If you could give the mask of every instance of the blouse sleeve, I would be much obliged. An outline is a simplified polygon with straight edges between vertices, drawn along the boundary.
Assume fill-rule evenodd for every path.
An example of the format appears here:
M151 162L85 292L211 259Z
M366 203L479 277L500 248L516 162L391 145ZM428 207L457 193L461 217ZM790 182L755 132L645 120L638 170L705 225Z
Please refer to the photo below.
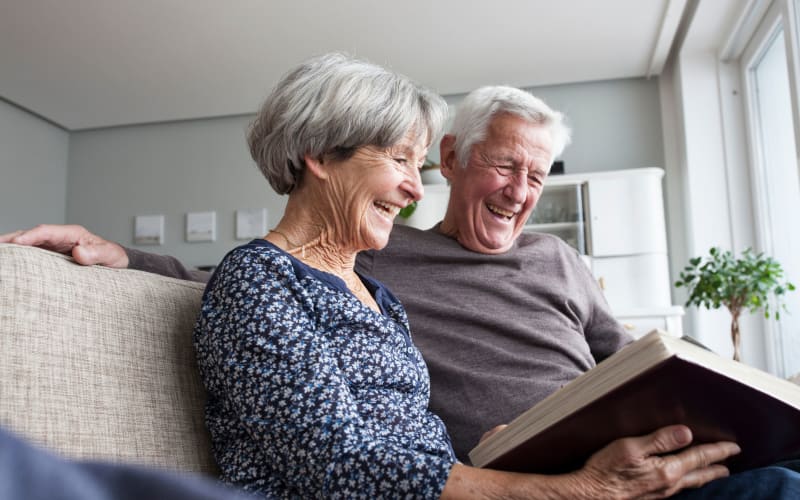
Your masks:
M231 468L263 468L263 476L284 478L292 483L289 490L305 498L407 497L438 498L453 464L450 458L408 449L393 434L377 432L362 421L363 401L359 408L341 371L341 359L322 331L307 291L297 279L290 264L250 254L234 252L223 264L207 290L195 337L201 371L212 400L216 398L239 423L245 434L239 438L241 449L237 449L236 438L218 460L223 471L235 476Z
M191 270L185 267L180 261L173 257L145 252L136 249L124 248L129 260L128 268L139 270L174 278L205 283L210 279L210 273L199 270Z

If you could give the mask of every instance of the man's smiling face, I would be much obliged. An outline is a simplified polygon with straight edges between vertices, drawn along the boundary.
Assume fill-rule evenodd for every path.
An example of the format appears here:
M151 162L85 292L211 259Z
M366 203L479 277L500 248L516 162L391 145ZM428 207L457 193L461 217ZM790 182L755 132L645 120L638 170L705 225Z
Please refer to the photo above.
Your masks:
M463 247L476 252L491 254L503 253L509 250L523 229L526 221L538 200L552 161L552 139L547 129L515 115L504 113L493 117L487 130L486 138L472 147L466 168L459 164L454 151L443 148L443 173L451 183L450 205L441 227L442 232L455 237Z

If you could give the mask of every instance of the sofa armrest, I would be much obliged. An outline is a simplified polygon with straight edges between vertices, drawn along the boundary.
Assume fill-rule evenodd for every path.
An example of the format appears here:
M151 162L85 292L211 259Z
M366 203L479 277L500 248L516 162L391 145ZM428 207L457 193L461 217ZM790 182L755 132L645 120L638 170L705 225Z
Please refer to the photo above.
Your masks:
M0 244L0 424L66 456L138 463L170 469L211 473L216 472L203 419L205 395L200 380L190 339L200 303L204 285L136 271L78 266L67 257L40 249Z

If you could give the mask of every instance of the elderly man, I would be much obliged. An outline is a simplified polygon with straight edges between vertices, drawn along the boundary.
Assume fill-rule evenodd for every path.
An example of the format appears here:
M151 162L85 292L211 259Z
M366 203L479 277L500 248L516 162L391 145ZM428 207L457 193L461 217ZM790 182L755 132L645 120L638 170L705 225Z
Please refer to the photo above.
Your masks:
M461 104L450 133L441 140L442 171L452 187L445 219L427 232L397 226L385 250L360 255L358 269L385 282L407 307L415 343L419 346L431 373L431 408L445 420L457 454L462 460L486 430L508 421L629 342L630 338L613 318L599 288L575 252L554 236L522 233L524 223L535 206L552 162L570 139L561 115L528 93L508 87L486 87L471 93ZM712 453L720 457L736 451L723 444L685 448L692 439L688 429L678 426L658 430L647 436L618 441L606 448L604 470L587 470L574 490L554 492L564 498L576 498L582 492L602 496L621 492L648 491L633 483L664 484L659 491L650 491L653 497L666 496L683 488L701 485L726 473L704 454ZM136 268L187 279L206 279L202 273L187 270L174 259L125 249L92 234L78 226L42 226L0 237L0 241L39 245L72 254L80 263ZM682 494L692 498L714 498L746 495L750 498L789 498L800 491L798 475L778 467L745 472Z

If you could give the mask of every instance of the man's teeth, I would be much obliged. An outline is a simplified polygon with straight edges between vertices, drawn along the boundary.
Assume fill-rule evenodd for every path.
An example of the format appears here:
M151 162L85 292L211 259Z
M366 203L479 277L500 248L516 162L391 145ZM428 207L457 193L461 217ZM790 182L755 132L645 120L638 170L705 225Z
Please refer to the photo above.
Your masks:
M502 216L509 219L514 216L514 212L506 210L503 209L494 205L488 204L487 203L487 208L492 212L494 213Z
M401 207L395 205L380 201L376 201L375 204L379 209L386 213L387 216L391 218L395 217L400 211Z

